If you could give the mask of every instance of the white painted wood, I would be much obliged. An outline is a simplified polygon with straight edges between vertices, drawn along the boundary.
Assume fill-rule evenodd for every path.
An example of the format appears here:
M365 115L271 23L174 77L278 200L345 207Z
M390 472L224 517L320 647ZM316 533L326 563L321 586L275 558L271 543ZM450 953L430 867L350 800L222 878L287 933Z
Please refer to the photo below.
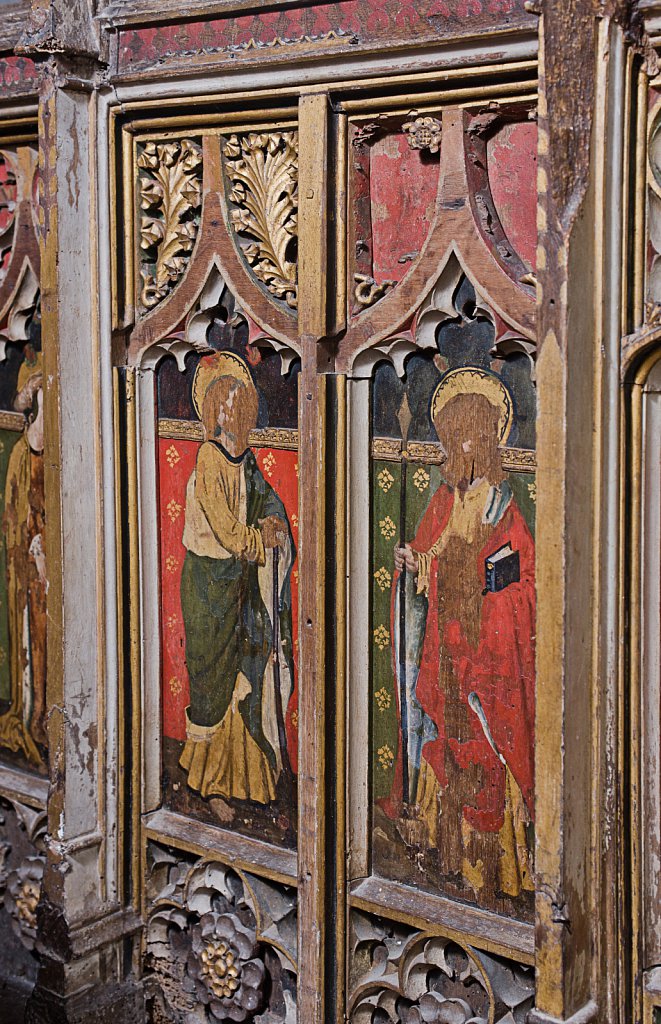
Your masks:
M104 601L105 639L104 659L105 709L104 779L105 783L106 894L110 901L118 898L118 876L119 748L118 688L119 684L116 549L115 472L113 387L113 373L111 353L111 289L107 285L98 289L99 345L99 359L98 366L101 428L99 440L101 464L103 500ZM102 270L111 266L110 205L107 97L100 96L98 104L96 148L97 168L97 185L98 279L107 282L107 273Z
M103 742L103 653L103 554L100 533L103 505L98 476L99 404L95 229L81 231L81 224L93 225L96 221L93 158L95 126L95 97L89 92L60 89L54 98L59 137L55 160L59 246L56 290L59 348L59 442L62 597L62 671L63 707L50 713L62 713L65 739L60 764L64 789L62 814L53 838L69 867L65 877L67 918L72 921L98 914L102 910L104 869L99 824L103 811L103 784L99 769L99 747ZM47 376L44 390L52 388L55 382Z
M426 69L441 71L452 68L535 60L537 55L537 35L531 31L514 37L491 35L482 39L478 49L474 40L443 42L418 49L413 53L398 53L396 57L382 54L338 54L321 59L295 63L295 77L290 62L278 67L251 68L243 67L213 73L209 72L193 77L175 77L171 72L164 77L161 69L157 80L123 83L118 80L114 83L116 99L120 102L212 95L246 90L304 86L385 75L389 76L420 72Z
M138 443L138 489L141 599L140 630L141 635L143 812L152 811L161 804L161 625L157 458L156 399L155 372L151 369L138 371L136 384Z

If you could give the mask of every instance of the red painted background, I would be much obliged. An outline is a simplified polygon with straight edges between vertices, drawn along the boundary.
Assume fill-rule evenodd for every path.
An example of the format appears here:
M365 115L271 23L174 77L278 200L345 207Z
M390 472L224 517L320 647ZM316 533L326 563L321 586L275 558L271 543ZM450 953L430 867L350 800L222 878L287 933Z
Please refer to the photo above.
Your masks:
M467 28L471 30L505 28L534 22L534 17L525 11L524 0L341 0L310 5L188 22L145 29L127 28L119 32L118 71L123 72L138 70L169 56L230 52L234 58L242 49L254 53L254 47L266 47L276 44L286 53L287 45L314 43L332 32L347 37L346 43L353 48L356 44L432 40Z
M493 199L504 230L519 256L534 269L536 265L537 220L537 126L535 122L519 122L507 125L500 129L488 143L488 160L489 180Z
M31 58L20 56L7 56L0 59L0 91L4 94L13 94L25 92L36 92L38 81L36 65Z
M377 283L389 278L399 282L410 268L411 259L399 263L402 257L419 253L426 239L434 219L439 170L438 160L425 162L419 150L410 149L406 135L393 133L375 141L371 146L370 165L373 275Z
M185 710L189 702L189 683L185 661L185 638L180 599L181 572L186 551L182 543L185 515L185 492L189 477L194 468L200 442L160 438L159 443L159 520L160 530L163 732L164 736L183 741L186 735ZM298 452L267 448L254 450L260 470L284 503L291 526L295 543L298 547ZM298 560L295 561L291 577L292 591L292 619L294 643L295 688L286 713L286 728L290 759L293 769L297 771L298 699Z

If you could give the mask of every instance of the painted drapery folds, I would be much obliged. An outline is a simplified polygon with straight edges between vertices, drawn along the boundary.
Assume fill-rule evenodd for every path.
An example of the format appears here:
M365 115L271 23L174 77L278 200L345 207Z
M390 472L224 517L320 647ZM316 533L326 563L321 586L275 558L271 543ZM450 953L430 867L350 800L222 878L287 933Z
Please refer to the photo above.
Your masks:
M536 130L522 112L472 118L459 114L361 122L353 130L352 214L355 242L352 316L356 323L407 287L407 269L432 248L432 233L440 251L453 242L423 303L396 334L379 342L378 351L390 362L377 362L373 375L371 414L371 692L372 866L376 874L530 921L533 911L535 656L534 448L535 444L534 340L524 329L519 309L508 310L501 292L493 308L501 274L518 283L511 293L521 310L528 302L535 233L525 215L534 212L534 179L527 180ZM435 220L436 195L456 219L443 236L443 219ZM513 200L520 187L518 210Z
M162 360L157 372L158 474L163 762L163 797L169 808L286 847L295 846L298 702L298 363L295 347L297 275L297 131L289 125L285 131L231 131L163 141L156 137L138 147L135 168L140 211L131 285L137 319L129 345L136 359L151 358L150 349L177 357Z
M261 885L272 913L296 904L310 928L313 875L328 858L328 895L337 913L337 991L347 991L346 1017L363 1022L458 1018L523 1020L532 998L530 922L533 915L535 639L535 459L536 425L534 299L536 126L527 100L485 110L441 106L405 111L397 103L335 118L325 96L307 95L269 120L263 109L212 114L191 133L139 135L132 145L134 232L123 238L126 286L115 311L125 330L138 410L134 429L139 442L136 502L140 509L139 614L161 630L143 654L143 727L159 756L148 761L147 845L165 850L172 878L152 905L147 958L153 1019L283 1019L306 1014L320 983L299 988L265 948L264 905L250 896ZM412 886L422 921L428 906L467 907L477 923L465 944L413 925L403 904ZM346 197L318 194L317 139L326 141L338 180L346 168ZM516 933L512 948L490 938L503 923L486 910L508 918ZM313 276L307 255L325 246L327 281ZM304 811L324 786L327 813ZM350 944L369 918L375 937ZM154 724L154 685L160 687L160 732ZM350 651L342 683L343 628ZM346 821L338 796L347 778ZM326 308L311 310L326 287ZM341 885L344 854L350 873Z
M0 553L0 754L24 766L45 772L46 726L46 583L45 547L43 386L38 278L39 264L32 205L35 185L36 151L27 146L0 151L0 355L0 499L2 503L3 549Z
M215 820L252 831L291 838L295 824L296 714L296 608L297 457L295 444L296 374L289 380L271 376L280 356L252 353L253 367L244 354L225 349L200 360L184 374L199 421L163 420L161 430L176 435L160 440L164 646L164 732L172 741L172 760L167 759L175 804L181 801L180 779L201 813L207 808ZM269 428L278 414L269 415L267 385L286 391L290 415L282 434L292 449L269 445ZM167 390L180 382L165 371L160 382L161 407L168 405ZM183 424L198 427L199 441L181 438Z

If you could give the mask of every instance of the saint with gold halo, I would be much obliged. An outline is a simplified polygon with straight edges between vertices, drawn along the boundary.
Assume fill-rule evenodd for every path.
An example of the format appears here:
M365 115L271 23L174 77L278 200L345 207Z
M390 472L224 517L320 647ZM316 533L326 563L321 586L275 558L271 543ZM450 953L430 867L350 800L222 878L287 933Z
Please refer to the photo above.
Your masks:
M381 804L387 816L399 822L398 831L415 845L437 851L441 876L485 905L504 895L514 897L533 889L530 859L533 815L535 628L534 541L503 470L499 447L506 442L513 422L513 400L500 377L479 367L464 367L445 373L433 395L429 414L446 457L441 467L443 482L432 496L411 542L395 548L392 631L399 694L406 693L406 741L401 743L392 795ZM399 651L401 575L405 575L404 649Z
M209 800L216 815L227 824L234 819L233 800L250 801L263 805L274 803L282 771L289 771L283 723L294 681L290 576L296 553L284 504L262 474L249 445L249 434L257 424L258 396L248 365L235 352L225 351L201 359L193 384L193 401L204 426L204 439L187 486L183 544L187 550L181 578L181 603L186 637L186 661L190 682L190 703L187 713L187 740L180 759L190 787Z
M26 415L25 428L12 450L7 466L3 523L6 560L11 706L0 718L0 746L22 753L33 765L43 768L47 738L46 677L46 596L47 588L44 543L45 519L44 490L44 458L43 389L41 352L28 347L18 377L14 409Z

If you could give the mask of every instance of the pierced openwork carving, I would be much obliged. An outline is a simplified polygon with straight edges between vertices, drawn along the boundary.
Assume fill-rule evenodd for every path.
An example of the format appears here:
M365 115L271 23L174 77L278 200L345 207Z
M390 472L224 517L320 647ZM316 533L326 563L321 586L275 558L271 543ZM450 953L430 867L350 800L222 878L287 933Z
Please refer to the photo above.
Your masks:
M203 1024L225 1021L293 1024L296 1018L296 912L295 893L290 889L233 870L216 861L191 862L154 844L150 845L152 880L162 885L149 918L147 937L147 991L154 1020Z
M493 956L440 936L435 936L355 911L352 917L352 960L350 974L350 1021L354 1024L460 1024L523 1024L534 997L534 968Z
M231 205L230 218L242 252L253 272L273 296L283 301L293 310L297 304L297 280L298 138L296 131L231 135L224 147L226 173L232 184L229 193Z
M146 143L138 158L140 207L143 212L140 224L140 245L143 255L140 272L143 283L140 296L143 309L152 309L168 294L183 274L195 242L198 229L197 215L201 205L201 178L202 150L193 140L184 139L166 144Z
M30 952L34 950L37 927L37 906L39 901L45 862L44 847L47 821L45 812L30 807L12 799L0 807L0 893L14 933L24 948Z

